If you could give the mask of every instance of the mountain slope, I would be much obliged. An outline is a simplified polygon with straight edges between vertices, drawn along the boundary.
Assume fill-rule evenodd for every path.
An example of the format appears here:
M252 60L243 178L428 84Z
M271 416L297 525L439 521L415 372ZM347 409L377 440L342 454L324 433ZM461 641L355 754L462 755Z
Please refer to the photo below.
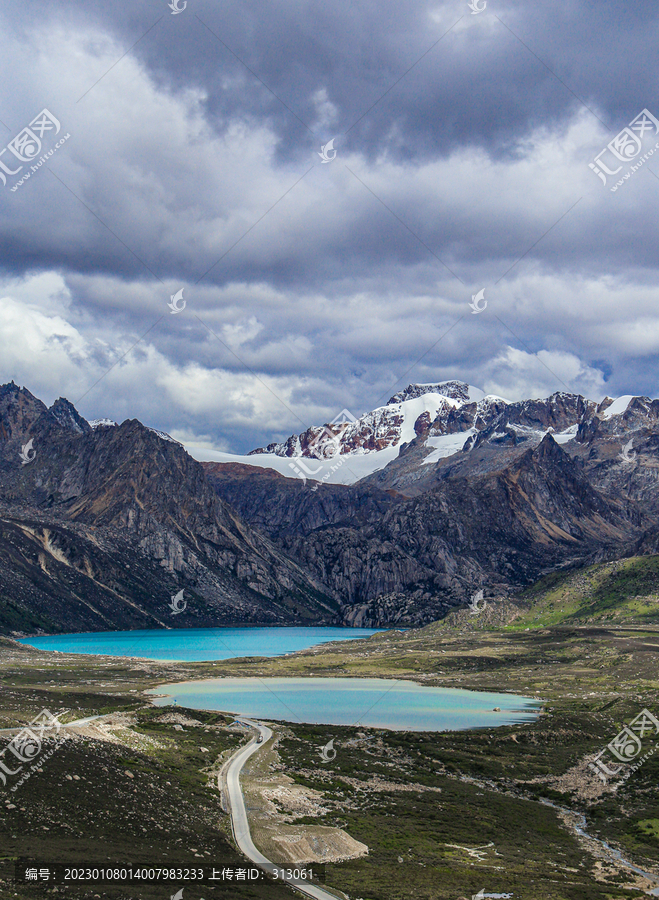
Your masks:
M519 610L512 627L516 629L566 624L656 624L659 620L659 555L643 557L632 557L599 564L567 573L557 573L547 576L517 597L515 602Z
M231 463L196 462L177 441L134 420L86 422L64 398L49 407L13 383L0 388L0 629L78 630L256 623L424 624L465 603L477 588L489 595L514 596L546 573L659 550L659 401L633 396L598 403L560 391L547 399L509 402L456 381L406 387L384 406L353 421L347 414L245 458L223 454ZM305 469L322 466L313 476Z
M210 451L199 455L202 460L270 468L288 477L325 484L353 484L370 476L378 479L377 484L406 490L405 485L418 484L420 488L433 479L433 464L488 444L513 451L525 444L538 444L547 433L552 433L558 443L573 442L586 423L591 423L608 406L616 412L615 422L624 412L627 403L618 405L608 398L599 405L578 395L558 392L545 399L510 402L494 395L488 395L464 382L449 381L435 384L412 384L391 397L388 403L355 419L346 409L330 423L312 427L281 442L274 442L245 456Z
M296 559L341 599L344 619L354 624L367 625L385 622L416 624L435 620L456 604L464 603L474 589L482 585L505 592L516 589L567 561L623 554L642 533L645 523L640 512L613 498L606 498L590 485L579 460L573 460L548 434L542 442L501 465L468 478L459 472L412 497L376 487L374 477L352 486L325 485L315 493L298 482L254 469L228 472L219 464L204 464L211 484L249 522L269 535L286 553Z
M336 604L311 578L262 536L241 521L208 485L201 466L177 443L162 437L133 419L117 427L90 427L66 401L59 401L49 410L27 391L12 384L0 388L0 504L4 527L0 555L14 561L0 576L0 598L43 616L54 596L69 597L63 628L145 627L146 623L174 626L242 621L280 623L336 619ZM172 616L170 596L184 590L185 611ZM20 455L22 446L31 441L34 458L24 465ZM92 615L85 601L96 596L100 605ZM130 577L118 577L117 567L130 570ZM16 592L19 575L25 590Z

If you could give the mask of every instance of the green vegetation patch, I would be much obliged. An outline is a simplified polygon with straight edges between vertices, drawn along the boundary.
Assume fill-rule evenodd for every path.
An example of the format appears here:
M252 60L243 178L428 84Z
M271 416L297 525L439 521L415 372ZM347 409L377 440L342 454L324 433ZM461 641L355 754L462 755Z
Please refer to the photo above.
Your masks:
M606 717L570 712L557 714L554 721L477 731L434 734L304 725L288 726L278 749L286 771L296 782L323 792L322 806L329 809L322 817L300 817L294 822L340 827L370 848L367 857L328 866L328 883L353 897L375 900L400 900L411 897L444 900L469 897L478 892L511 893L520 900L599 900L643 896L616 886L618 878L601 885L595 878L595 860L563 824L556 809L545 803L550 790L531 779L546 771L558 773L590 742L585 736L611 727ZM337 755L331 762L322 764L319 750L332 736ZM571 797L556 793L560 806L573 806Z
M553 573L545 577L514 599L524 608L522 612L509 627L514 630L526 627L542 627L574 622L593 623L597 621L624 624L643 624L659 622L659 555L629 558L600 564L569 572Z
M177 713L198 721L199 725L185 725L181 732L161 720L172 708L140 712L134 726L116 732L132 745L71 736L15 792L0 789L0 847L0 889L9 896L24 898L44 897L43 888L12 884L14 858L31 857L46 864L58 862L75 865L190 867L204 865L245 867L245 860L234 848L227 814L223 811L215 776L209 780L209 769L223 752L233 752L246 737L226 729L221 716L177 708ZM98 896L112 900L138 897L147 900L165 900L184 884L137 885L132 888L103 885L66 888L66 896L77 898ZM230 883L205 884L202 890L190 882L183 897L244 897L250 900L275 900L292 896L287 889L273 884L241 885L239 891ZM47 753L51 742L44 743L43 754Z

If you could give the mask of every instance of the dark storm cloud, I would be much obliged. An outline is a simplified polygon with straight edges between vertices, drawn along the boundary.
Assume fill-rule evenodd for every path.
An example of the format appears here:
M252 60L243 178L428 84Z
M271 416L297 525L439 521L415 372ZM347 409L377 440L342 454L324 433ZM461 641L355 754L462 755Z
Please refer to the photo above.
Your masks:
M524 158L533 128L563 129L581 106L559 77L595 111L621 126L649 101L653 79L650 50L657 19L647 4L630 11L621 4L605 3L595 11L576 3L558 11L551 5L505 4L472 19L465 2L427 5L372 4L274 7L264 20L262 7L248 3L223 6L191 1L185 15L171 17L166 3L150 0L120 11L112 4L71 4L63 15L58 5L21 6L20 23L36 21L43 36L53 27L96 30L115 37L114 54L134 46L122 61L107 50L71 83L49 98L75 130L68 154L88 172L83 182L60 161L61 185L39 185L39 198L16 197L5 209L5 261L11 272L60 264L72 271L122 273L127 277L197 278L213 266L206 278L219 283L245 278L291 285L331 281L339 265L344 277L368 277L370 266L419 264L426 251L377 199L381 198L412 231L465 280L479 262L500 260L502 273L580 196L581 184L566 194L564 207L510 209L520 185L502 183L497 174L479 187L486 197L465 195L459 210L442 204L441 183L434 191L408 182L400 197L370 175L383 161L418 166L484 149L486 161ZM275 131L269 160L277 176L242 218L228 222L237 197L226 196L224 183L249 177L223 158L216 159L218 183L212 186L179 141L174 158L167 158L167 145L177 124L164 117L144 123L144 133L159 128L157 152L134 119L128 141L108 149L103 128L80 135L80 125L98 118L98 104L127 106L125 69L137 61L174 96L183 97L188 89L200 90L199 111L215 134L225 137L237 121ZM532 255L557 265L630 259L617 237L638 213L624 211L622 202L614 216L597 209L594 223L580 208L575 217L581 234L560 247L560 231L541 243ZM342 157L359 160L352 170L365 184L354 184L346 173L329 187L333 195L306 210L318 172L299 180L314 161L320 141L349 128L360 120L339 143ZM195 207L199 217L215 221L214 239L200 245L181 214ZM296 218L305 239L272 252L272 235ZM362 114L455 22L459 23L362 119ZM538 166L537 176L554 196L565 174ZM344 228L328 233L329 206L339 205ZM164 197L146 214L149 178ZM62 235L45 208L75 224ZM584 159L578 180L599 188ZM246 239L241 237L273 204L275 208ZM325 125L318 125L324 104L336 108ZM639 244L632 251L639 265L650 261ZM162 241L162 231L177 229L179 240ZM24 118L34 112L32 99L23 103ZM317 131L313 138L289 110ZM241 64L202 22L238 54ZM259 76L282 101L276 99L246 67ZM654 197L643 219L654 218ZM92 60L98 48L87 38ZM498 19L518 33L528 49ZM145 186L138 193L134 173ZM532 53L546 61L554 76Z
M165 0L69 3L27 1L6 7L1 69L7 90L0 113L7 141L47 105L71 138L19 191L0 191L0 265L7 279L0 329L11 346L2 380L17 376L35 390L81 398L85 415L131 416L245 450L347 407L357 412L386 399L403 381L461 377L509 397L570 388L598 394L651 389L659 339L655 288L659 185L648 164L615 195L602 186L586 164L646 105L654 113L657 11L654 5L512 3L489 0L485 13L472 17L466 1L433 4L380 2L268 5L190 0L183 14L172 16ZM490 306L474 317L466 302L483 287ZM320 146L335 137L338 158L326 166L318 158ZM166 301L183 286L186 313L172 316Z
M538 124L554 124L573 111L580 98L615 129L653 98L656 82L653 63L659 17L655 3L643 2L631 6L619 0L602 0L595 8L586 3L491 2L484 15L471 18L466 2L400 4L389 0L358 3L292 4L284 2L269 5L266 16L262 3L191 0L184 15L172 17L164 0L139 0L127 6L104 2L47 3L28 0L5 13L19 31L29 22L44 22L44 32L51 23L92 26L114 35L126 49L160 18L158 24L130 51L171 88L202 85L208 94L207 106L218 129L237 112L273 122L280 137L282 153L293 154L309 136L301 120L322 138L314 95L323 88L337 111L333 128L341 134L350 128L352 147L379 155L383 148L401 158L416 159L445 154L458 147L476 144L493 152L514 153L517 140ZM413 65L413 69L381 100L382 95ZM280 99L264 88L255 75Z

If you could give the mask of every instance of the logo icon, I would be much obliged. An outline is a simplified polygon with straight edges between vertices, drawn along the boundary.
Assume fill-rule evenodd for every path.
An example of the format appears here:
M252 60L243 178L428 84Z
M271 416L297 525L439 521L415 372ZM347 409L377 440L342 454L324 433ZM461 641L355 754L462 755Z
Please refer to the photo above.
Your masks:
M172 0L168 5L172 12L171 14L174 15L178 14L182 12L186 9L187 5L187 0L183 0L183 4L179 9L179 0ZM178 897L174 899L178 900Z
M645 108L620 132L605 147L588 165L606 187L608 175L616 176L623 167L620 163L625 163L635 158L641 153L646 132L650 132L650 136L654 138L659 134L659 121ZM611 190L616 190L659 148L659 142L652 147L628 170ZM607 152L610 154L605 163L602 158ZM611 163L618 168L609 168L608 163Z
M598 753L588 765L602 781L606 784L609 777L616 776L624 769L623 765L613 769L606 763L618 761L624 763L635 761L643 749L641 739L645 738L647 733L659 736L659 721L646 707L625 727L619 733L605 748ZM649 756L653 755L658 748L655 746L636 762L623 777L628 778ZM603 762L600 757L605 756L607 749L615 759Z
M510 893L491 893L485 892L483 888L481 891L474 895L472 895L472 900L484 900L484 898L501 898L501 900L504 898L512 898L514 894Z
M36 452L33 448L33 439L30 439L27 443L23 445L19 454L22 461L22 465L26 465L30 463L34 460L36 456Z
M325 145L321 147L321 152L317 154L321 157L322 164L328 163L336 158L337 152L334 148L334 142L335 138L333 138ZM330 155L331 152L334 155Z
M320 480L323 484L343 463L341 438L349 427L359 421L347 409L343 409L331 422L321 427L312 427L304 434L314 434L306 446L303 452L305 456L301 454L292 458L288 465L306 486L308 478L315 476L324 469L322 463L335 457L340 457L336 463L327 470ZM322 461L314 468L307 464L311 461Z
M484 595L484 591L482 589L477 592L473 594L470 600L469 607L471 611L471 615L477 615L484 610L487 605L487 601L483 599ZM481 607L478 605L481 600L483 601L483 606Z
M186 306L186 302L183 298L183 288L170 297L170 301L167 305L171 308L171 314L175 314L180 312L184 310ZM179 301L183 301L181 306L178 305Z
M633 439L630 439L622 448L620 454L619 452L618 457L622 462L624 464L629 464L633 463L637 455L636 451L632 451L633 445Z
M308 445L308 452L318 459L329 459L341 454L341 438L347 429L358 421L347 409L343 409L331 422L320 428Z
M320 752L323 762L330 762L336 757L337 753L333 746L334 742L334 739L331 739L325 746L321 748Z
M0 753L0 780L5 787L7 781L5 774L14 775L21 771L24 765L33 762L41 752L44 735L47 731L49 738L54 728L54 736L59 734L61 724L56 716L52 715L48 710L44 709L25 727L20 730ZM5 757L6 750L11 752L21 764L16 770L9 769ZM30 773L25 773L21 780L23 781L30 777ZM51 749L50 756L55 751Z
M171 597L171 602L169 605L172 611L171 615L175 615L182 612L186 609L187 605L187 601L184 600L184 591L180 590L177 594Z
M478 293L472 296L472 301L468 304L472 309L472 314L477 314L485 310L487 306L487 302L484 298L484 289L481 289ZM480 307L480 301L483 301L483 305Z
M295 472L296 476L302 478L304 486L306 484L308 476L312 476L318 474L322 468L322 464L313 470L303 461L302 457L296 457L296 462L289 462L289 467Z
M183 900L183 890L185 889L180 889L177 893L171 896L170 900Z
M487 4L486 0L483 0L482 8L478 6L478 0L470 0L468 6L472 11L472 15L480 13L484 11Z
M22 163L28 163L35 159L41 151L45 132L54 131L54 134L58 134L61 127L59 120L45 107L29 124L0 151L0 157L8 150ZM11 170L4 161L0 161L0 179L3 185L7 185L4 173L15 175L24 168L21 164L16 170ZM34 166L30 171L34 171L38 166Z

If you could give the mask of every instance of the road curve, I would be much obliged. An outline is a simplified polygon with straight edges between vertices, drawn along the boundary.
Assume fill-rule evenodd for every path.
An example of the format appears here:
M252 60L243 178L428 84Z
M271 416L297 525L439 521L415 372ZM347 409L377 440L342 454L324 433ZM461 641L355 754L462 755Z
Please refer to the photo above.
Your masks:
M226 779L228 800L234 837L239 848L251 861L266 871L270 872L296 866L279 866L266 858L255 846L252 840L243 796L239 780L240 773L246 761L271 739L273 733L268 727L241 717L241 721L258 730L263 737L263 742L259 744L255 738L233 756L226 772ZM286 882L305 895L320 900L337 900L337 895L315 885L304 885L287 879Z

